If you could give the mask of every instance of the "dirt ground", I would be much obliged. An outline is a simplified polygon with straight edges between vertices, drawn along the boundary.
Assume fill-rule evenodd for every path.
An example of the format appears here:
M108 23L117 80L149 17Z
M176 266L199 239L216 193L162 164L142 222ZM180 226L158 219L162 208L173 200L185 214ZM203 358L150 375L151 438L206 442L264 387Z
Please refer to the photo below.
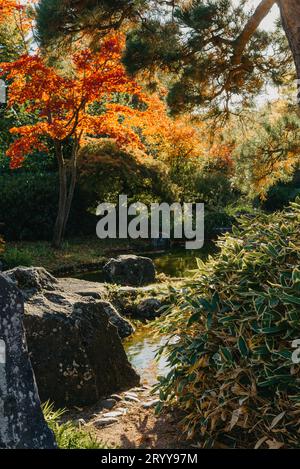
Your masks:
M145 409L143 404L154 400L156 396L151 396L150 390L146 389L142 390L138 389L134 389L128 393L134 393L140 402L131 402L126 400L126 393L120 394L122 400L111 410L103 410L100 404L88 410L79 410L72 413L72 420L79 422L83 421L82 428L87 431L96 436L97 440L105 444L108 448L131 449L185 449L191 447L182 438L180 430L180 416L170 413L165 413L161 415L156 415L155 408ZM117 422L113 423L102 428L97 424L97 420L101 419L111 412L123 411L127 413L117 418Z

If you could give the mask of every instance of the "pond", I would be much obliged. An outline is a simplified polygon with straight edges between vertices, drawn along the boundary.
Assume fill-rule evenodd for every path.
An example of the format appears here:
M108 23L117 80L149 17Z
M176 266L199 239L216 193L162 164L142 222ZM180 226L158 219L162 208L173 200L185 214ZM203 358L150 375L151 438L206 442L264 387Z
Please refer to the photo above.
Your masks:
M149 324L148 326L140 325L134 335L124 341L124 347L130 362L142 378L142 382L152 385L156 383L158 376L166 376L169 370L167 359L164 355L156 359L158 350L167 342L168 338L155 333L156 331ZM199 251L189 251L181 248L159 253L142 253L141 255L152 258L155 264L158 274L162 273L171 277L175 277L180 278L192 276L194 271L197 267L196 257L206 261L207 257L216 253L218 248L212 243L206 243L204 248ZM77 278L95 282L103 282L104 280L102 273L98 271L97 272L85 273L77 276Z
M208 256L217 252L217 248L215 244L211 242L207 242L202 250L196 251L187 250L183 248L178 248L167 251L156 253L155 252L141 253L141 255L151 258L154 261L158 274L162 273L168 276L180 278L192 276L192 271L197 268L196 257L205 260L209 257ZM97 271L95 272L90 272L77 275L75 277L84 280L96 282L104 282L104 278L101 271Z
M180 278L192 276L193 272L197 267L196 259L198 258L203 260L207 259L209 255L215 254L217 252L217 248L215 244L211 242L207 242L201 250L197 251L193 251L182 248L174 249L163 253L148 255L153 259L158 273L163 273L168 276Z
M124 341L124 347L130 362L142 378L143 383L154 385L157 381L157 376L166 376L170 369L166 357L162 355L157 360L157 353L161 346L167 343L167 337L154 334L154 331L149 327L140 327L134 335Z

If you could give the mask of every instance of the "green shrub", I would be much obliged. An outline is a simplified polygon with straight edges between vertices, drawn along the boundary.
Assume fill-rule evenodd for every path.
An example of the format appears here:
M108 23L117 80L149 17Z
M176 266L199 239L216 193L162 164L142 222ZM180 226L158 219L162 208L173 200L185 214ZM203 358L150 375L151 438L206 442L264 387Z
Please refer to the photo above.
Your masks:
M235 220L235 218L229 215L224 211L206 211L205 216L205 237L209 239L213 238L223 230L231 227Z
M7 248L1 256L1 260L4 264L4 268L8 270L18 266L28 267L32 266L32 259L30 253L30 252L25 249L9 248Z
M0 222L4 224L3 232L7 241L12 240L51 240L58 209L58 177L56 173L48 172L31 172L20 170L16 170L0 175ZM68 225L67 234L94 233L97 220L88 213L88 207L86 201L77 188L75 195Z
M81 152L79 163L79 186L84 196L88 201L88 205L96 209L97 205L104 202L117 203L119 194L127 194L129 203L140 202L147 204L154 202L172 202L176 200L175 189L170 180L166 166L159 162L146 157L140 158L120 150L113 143L109 141L101 145L97 144L86 146Z
M291 182L286 184L280 183L270 189L268 192L266 200L260 202L261 207L265 210L270 212L278 210L282 210L285 207L289 205L289 203L294 201L300 194L300 187L299 183ZM298 178L299 180L299 173Z
M176 292L170 312L166 317L163 332L176 337L167 347L168 359L172 368L167 378L161 380L160 389L162 404L176 406L185 412L183 427L188 437L197 437L202 447L217 446L221 444L245 448L257 446L295 448L300 446L300 366L293 363L293 341L300 338L300 199L288 209L269 215L261 214L255 219L241 219L240 229L234 228L234 235L228 234L219 241L221 252L205 264L199 261L199 273L182 291Z
M17 171L4 174L0 178L0 221L5 224L4 231L6 240L50 239L54 225L57 209L58 200L57 185L57 178L56 174L50 173L40 174Z
M53 405L48 402L43 407L44 416L48 425L54 433L57 444L60 449L105 449L105 446L97 441L96 438L82 429L77 427L71 422L60 423L65 411L66 410L54 410Z
M241 196L240 192L234 189L231 183L231 176L227 169L213 167L209 164L205 165L204 159L188 159L184 158L179 164L177 160L171 162L170 173L169 177L172 182L177 185L181 202L192 202L205 203L207 210L221 210L228 205L237 202Z

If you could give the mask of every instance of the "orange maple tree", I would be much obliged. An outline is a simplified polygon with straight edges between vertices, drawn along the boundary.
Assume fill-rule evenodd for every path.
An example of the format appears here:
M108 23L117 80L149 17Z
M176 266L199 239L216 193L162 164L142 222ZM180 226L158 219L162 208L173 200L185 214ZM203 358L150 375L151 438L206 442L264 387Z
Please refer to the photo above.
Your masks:
M56 248L61 246L73 198L76 181L77 160L80 147L92 138L113 137L120 146L129 145L142 147L139 137L133 128L132 116L144 115L145 111L138 111L128 106L115 104L117 94L135 95L141 102L143 95L138 85L127 76L121 61L122 52L124 47L124 36L118 33L112 33L105 37L98 52L85 49L73 55L71 69L64 73L59 73L57 69L47 65L40 55L31 56L27 55L20 57L16 62L0 64L1 75L6 77L9 84L9 106L23 105L27 114L39 116L34 124L14 128L10 130L16 137L7 152L13 169L21 166L26 156L35 151L48 151L49 142L54 146L59 169L60 187L59 208L54 233L53 243ZM101 109L95 112L92 107L96 103ZM71 151L65 150L71 147Z
M18 4L19 2L15 0L0 0L0 22L4 21L6 18L6 16L12 14L14 10L18 7Z
M29 35L30 30L33 29L34 20L32 15L28 13L33 13L34 7L38 0L28 0L24 1L20 0L0 0L0 26L6 25L10 25L14 27L13 36L18 35L22 42L23 47L24 51L28 52L30 48L30 44L33 38L33 34Z

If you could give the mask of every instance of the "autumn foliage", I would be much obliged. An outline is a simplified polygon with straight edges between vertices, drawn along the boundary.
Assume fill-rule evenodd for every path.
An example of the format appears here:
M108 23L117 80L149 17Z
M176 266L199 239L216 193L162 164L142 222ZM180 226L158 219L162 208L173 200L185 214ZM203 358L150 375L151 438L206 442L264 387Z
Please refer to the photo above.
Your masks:
M6 16L11 14L18 6L19 2L15 0L0 0L0 22L4 21L6 18Z
M81 146L93 138L112 137L119 146L143 146L133 127L133 116L144 116L145 110L139 111L129 106L118 104L116 97L122 95L131 96L141 102L143 95L138 85L127 76L121 61L124 39L120 33L112 33L105 37L97 53L86 48L74 54L71 59L71 65L62 70L49 66L41 55L24 55L14 62L0 64L1 74L10 83L8 107L23 106L28 115L35 116L35 122L28 125L12 128L11 133L16 137L6 153L10 159L12 168L19 168L23 163L26 156L36 151L47 151L50 143L54 146L60 172L61 188L61 196L60 205L63 212L58 243L60 245L69 212L76 179L77 156ZM71 155L65 155L65 145L72 145ZM70 186L67 190L68 173L71 174Z
M75 54L72 59L73 69L70 77L59 73L55 69L46 65L42 57L25 55L13 63L1 63L2 74L11 82L9 97L9 106L18 105L24 105L28 113L37 114L39 118L35 124L14 128L10 131L18 137L9 149L7 154L11 159L11 167L16 168L21 166L26 155L37 149L46 151L45 136L57 142L62 142L74 137L79 145L90 136L105 135L115 138L121 145L134 142L138 145L138 138L132 130L120 122L128 115L132 115L133 111L128 107L111 103L110 99L114 93L125 93L136 94L140 93L138 86L132 81L127 78L125 71L120 62L120 57L123 46L123 41L120 35L115 34L107 37L103 43L100 52L94 53L87 49ZM96 101L105 103L105 109L100 115L94 115L89 112L89 106Z
M189 118L185 116L174 119L169 116L163 89L157 94L147 95L137 83L127 75L122 59L125 46L125 36L120 32L113 31L102 38L96 49L87 47L84 40L76 42L76 46L79 50L55 61L55 67L43 52L38 50L34 55L29 52L12 62L0 63L0 76L8 82L8 108L21 109L29 119L29 124L10 128L13 139L7 151L12 169L20 168L27 156L37 152L44 153L54 149L58 165L60 181L60 191L59 208L54 238L54 245L59 247L62 241L70 211L76 182L78 156L81 148L93 141L99 142L105 138L113 139L119 147L137 155L158 157L167 163L188 158L201 158L209 153L210 142L202 138L207 129L204 125L192 125ZM3 12L8 15L12 13L21 12L18 25L19 31L24 33L31 20L26 15L28 11L18 2L2 2Z

